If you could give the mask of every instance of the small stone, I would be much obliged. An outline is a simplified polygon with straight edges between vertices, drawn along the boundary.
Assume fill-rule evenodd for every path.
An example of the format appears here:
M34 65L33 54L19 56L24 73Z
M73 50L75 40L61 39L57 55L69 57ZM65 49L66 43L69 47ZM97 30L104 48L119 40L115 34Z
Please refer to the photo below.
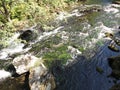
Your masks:
M103 69L102 68L97 66L96 69L96 71L100 73L100 74L104 73Z

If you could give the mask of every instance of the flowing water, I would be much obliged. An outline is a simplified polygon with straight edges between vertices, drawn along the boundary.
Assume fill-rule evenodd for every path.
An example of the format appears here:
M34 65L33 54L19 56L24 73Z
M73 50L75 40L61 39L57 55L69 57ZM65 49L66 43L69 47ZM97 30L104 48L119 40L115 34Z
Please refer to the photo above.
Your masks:
M35 53L35 55L40 57L50 51L54 51L53 46L55 49L59 45L67 45L69 54L72 58L68 60L68 61L63 68L58 66L57 68L57 66L52 69L53 75L55 76L56 80L56 86L57 84L56 90L109 90L115 83L115 79L107 76L111 75L112 69L109 67L107 58L111 57L112 56L116 56L120 54L119 52L115 52L108 49L108 46L111 41L108 39L103 38L105 32L115 32L119 31L118 27L120 26L120 5L116 5L111 3L111 0L87 0L89 1L85 3L86 5L76 7L68 12L61 12L55 20L54 22L50 23L51 24L57 28L52 31L44 32L38 36L38 38L34 41L30 42L30 44L27 48L23 49L24 45L23 43L17 42L18 43L13 42L14 38L16 38L20 35L18 33L13 36L10 42L10 46L0 51L0 59L3 60L7 60L11 58L12 54L19 53L23 54L26 53L31 53L31 51ZM85 9L83 8L85 7L98 7L102 9L103 10L87 13L88 14L82 13L81 8ZM48 47L53 47L51 48Z
M58 82L58 86L57 86L56 90L108 90L115 84L114 80L116 79L109 77L107 77L111 74L112 70L109 66L108 61L107 59L112 56L116 56L120 54L119 52L115 52L108 49L108 44L110 43L109 39L104 45L99 48L95 50L95 52L94 56L88 59L86 58L87 54L82 56L78 56L73 63L65 67L65 69L63 69L59 67L53 69L53 72L55 72L56 81L57 80L61 82ZM94 30L98 30L102 32L108 32L112 31L115 32L120 30L118 28L120 24L120 18L119 20L120 14L120 5L111 4L111 1L109 0L92 0L94 1L92 2L88 2L89 4L94 3L95 5L95 1L100 5L102 6L104 11L100 13L96 13L98 14L94 16L94 14L90 14L88 19L87 26L90 25L89 27L84 27L88 29L87 30L91 31L90 29ZM120 88L115 88L117 89L112 89L115 90L120 90ZM98 37L102 35L100 33L99 31ZM88 53L94 53L89 51L88 49ZM96 69L100 68L101 72L98 70ZM116 81L117 83L120 81ZM75 39L78 40L78 38ZM118 48L120 49L119 46ZM83 27L82 29L84 29Z

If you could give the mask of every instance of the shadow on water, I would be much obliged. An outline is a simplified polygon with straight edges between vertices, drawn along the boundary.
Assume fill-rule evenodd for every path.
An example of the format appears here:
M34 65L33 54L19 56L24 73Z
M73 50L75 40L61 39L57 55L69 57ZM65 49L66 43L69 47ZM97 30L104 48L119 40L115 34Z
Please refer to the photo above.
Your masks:
M87 60L84 56L79 56L77 57L75 62L68 66L64 68L64 69L59 66L54 68L53 73L56 78L57 86L56 90L109 90L112 86L116 84L115 79L116 78L110 77L108 76L110 75L112 71L111 67L109 67L108 60L108 58L112 56L116 56L120 54L120 53L116 52L114 52L108 49L108 43L106 44L102 47L100 48L96 54L91 60ZM110 89L113 90L120 90L120 89ZM58 81L60 82L57 82Z

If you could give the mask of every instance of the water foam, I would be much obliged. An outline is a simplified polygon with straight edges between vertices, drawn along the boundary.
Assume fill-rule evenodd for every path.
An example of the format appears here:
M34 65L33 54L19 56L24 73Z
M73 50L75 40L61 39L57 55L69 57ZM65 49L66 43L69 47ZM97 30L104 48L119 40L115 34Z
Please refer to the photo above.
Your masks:
M9 77L11 77L11 73L4 70L0 70L0 81L1 81Z

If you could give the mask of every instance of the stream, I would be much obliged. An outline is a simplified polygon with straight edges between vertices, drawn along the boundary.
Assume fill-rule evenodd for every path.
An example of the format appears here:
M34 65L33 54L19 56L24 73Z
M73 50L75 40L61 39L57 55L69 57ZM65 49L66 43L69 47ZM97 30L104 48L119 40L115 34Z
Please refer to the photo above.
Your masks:
M109 77L110 73L111 75L112 70L108 63L108 58L114 56L116 56L120 54L119 52L115 52L109 49L108 50L108 46L111 41L110 40L106 40L107 43L105 43L98 48L96 50L96 47L94 52L91 52L89 50L83 55L76 57L74 63L71 64L65 67L65 69L60 68L59 66L53 69L54 74L56 78L56 79L60 81L60 84L58 81L58 85L56 89L57 90L118 90L120 89L118 85L116 88L110 89L113 86L118 83L119 83L119 79L117 82L116 79L113 77ZM88 2L91 3L92 3L96 1L97 3L98 4L102 6L104 11L96 15L94 14L90 14L89 17L90 17L86 27L85 28L89 31L90 29L95 30L102 30L99 32L98 37L103 34L100 33L101 32L107 32L111 31L115 32L120 30L118 28L120 24L120 18L119 20L120 14L120 7L119 5L111 4L110 0L102 0L102 3L101 0L93 0L93 2ZM92 57L88 59L87 53L92 53L90 54ZM97 68L100 68L101 71L97 70ZM74 39L77 40L78 40L78 38ZM92 54L93 53L95 54L93 55ZM119 48L120 50L120 47L118 47Z
M49 61L47 62L50 63L55 64L53 67L50 67L50 72L52 72L56 82L56 86L55 90L110 90L110 88L120 82L118 78L118 81L115 77L111 77L112 69L109 65L108 58L120 55L120 52L116 52L109 49L108 46L113 41L109 38L104 38L106 32L112 33L116 33L119 32L120 28L120 5L114 4L113 5L111 0L90 0L83 5L81 5L68 10L68 12L59 12L59 15L53 21L49 23L49 26L53 26L52 30L47 30L44 32L40 32L35 40L30 41L28 45L27 46L23 43L19 42L20 41L14 42L19 36L21 34L18 32L13 36L9 42L11 44L6 48L5 48L0 51L0 61L1 59L0 65L1 70L4 66L5 65L1 62L6 62L14 58L18 55L22 55L29 54L29 53L37 57L51 60L55 59L55 62ZM118 89L111 89L112 90L120 90L120 88L116 88ZM120 50L120 46L116 46L119 50ZM28 28L29 31L29 29L33 30L33 28ZM10 76L9 74L8 72L8 76ZM4 77L3 75L2 78Z

